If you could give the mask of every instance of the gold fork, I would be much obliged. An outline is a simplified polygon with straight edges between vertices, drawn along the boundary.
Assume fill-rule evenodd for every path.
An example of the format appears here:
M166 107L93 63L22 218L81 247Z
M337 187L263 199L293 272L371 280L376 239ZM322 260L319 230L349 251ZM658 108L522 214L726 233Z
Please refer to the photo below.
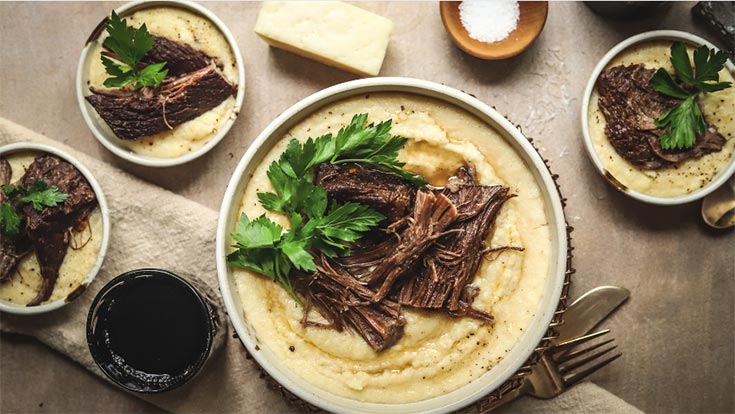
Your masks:
M582 349L572 350L574 348L609 333L608 329L572 339L560 343L544 352L537 363L525 377L522 384L487 406L485 412L488 412L516 399L522 395L529 395L537 398L546 399L553 398L583 379L621 356L621 352L603 359L605 355L616 349L616 344L596 352L592 352L612 342L612 338ZM594 364L586 366L593 362Z

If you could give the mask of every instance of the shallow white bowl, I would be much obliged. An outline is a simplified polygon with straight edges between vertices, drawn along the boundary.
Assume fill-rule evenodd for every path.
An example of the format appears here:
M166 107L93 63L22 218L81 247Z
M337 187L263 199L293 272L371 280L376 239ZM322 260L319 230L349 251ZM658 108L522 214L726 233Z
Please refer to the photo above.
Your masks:
M431 82L413 79L388 77L356 80L331 87L305 98L278 116L256 139L239 163L228 185L219 216L216 247L216 256L220 288L230 318L241 340L255 360L279 383L300 398L327 411L342 413L441 413L454 411L474 402L500 386L516 372L531 354L545 333L557 307L563 283L567 251L566 229L562 206L554 183L542 159L529 142L509 121L481 101L455 89ZM521 156L532 171L542 192L550 227L551 247L549 274L545 283L543 297L530 324L519 341L501 362L481 377L467 385L445 395L417 402L402 404L381 404L360 402L331 394L305 381L287 369L268 348L261 345L256 349L257 337L244 315L231 269L226 262L226 256L232 243L230 237L236 218L240 198L251 174L271 148L288 130L320 107L352 96L377 92L405 92L437 99L466 110L496 129Z
M184 0L138 0L124 5L114 10L120 17L124 17L142 9L165 6L185 9L210 20L225 37L234 56L238 73L238 87L233 112L227 122L204 146L197 150L175 158L160 158L137 154L125 146L123 140L119 139L99 116L91 105L86 101L85 96L90 94L87 83L90 59L93 58L93 50L96 42L103 32L107 20L107 16L99 23L90 36L81 54L77 67L76 90L77 98L83 118L98 141L114 154L124 159L137 164L152 167L169 167L183 164L193 160L203 155L209 151L221 141L231 128L239 114L244 99L245 81L245 73L242 56L232 33L218 17L199 4Z
M697 46L705 45L710 48L717 49L713 44L698 36L686 32L670 30L657 30L639 34L622 41L605 54L594 69L584 92L581 113L581 118L585 149L596 169L612 186L632 198L648 203L660 205L678 205L688 203L703 198L723 184L735 173L735 155L732 156L727 166L720 171L707 185L691 193L676 197L657 197L645 194L628 188L617 181L606 169L594 148L594 144L589 132L589 121L588 116L590 99L599 75L613 58L629 47L636 44L656 40L665 40L680 41ZM735 73L735 67L729 59L726 63L726 67L731 73Z
M48 312L59 308L74 300L90 285L102 266L108 246L110 234L110 215L106 200L101 188L95 178L87 168L72 156L62 150L46 145L31 143L15 143L0 147L0 157L15 153L32 152L47 153L58 157L68 162L81 172L92 188L96 196L102 217L103 233L99 252L94 264L78 288L73 291L68 297L36 306L27 306L17 304L0 299L0 311L16 314L28 315Z

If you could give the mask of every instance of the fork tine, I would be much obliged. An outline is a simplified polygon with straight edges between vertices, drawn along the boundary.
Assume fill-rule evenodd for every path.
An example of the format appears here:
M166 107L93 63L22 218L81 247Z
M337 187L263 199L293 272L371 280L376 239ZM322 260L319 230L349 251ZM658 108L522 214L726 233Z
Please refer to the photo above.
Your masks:
M575 384L585 378L589 375L622 356L622 353L619 353L603 361L584 370L564 377L564 382L567 387L569 387Z
M558 363L566 362L579 356L586 353L610 343L614 341L614 339L610 339L599 343L579 350L567 353L562 353L557 357L552 358Z
M610 332L609 328L601 331L590 334L562 342L556 345L555 349L554 347L555 352L558 351L570 348L593 339L606 334Z
M617 348L617 346L614 346L607 348L586 357L573 361L568 364L564 366L559 366L559 372L564 374L572 370L582 366L604 355Z

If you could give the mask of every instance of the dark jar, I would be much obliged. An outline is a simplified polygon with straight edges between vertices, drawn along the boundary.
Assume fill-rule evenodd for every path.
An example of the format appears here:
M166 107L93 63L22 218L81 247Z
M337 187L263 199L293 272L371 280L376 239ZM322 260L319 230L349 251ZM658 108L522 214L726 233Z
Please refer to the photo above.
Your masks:
M201 293L188 282L174 273L159 269L138 269L119 275L102 288L93 301L87 320L87 342L93 358L98 366L114 383L130 391L145 393L159 393L177 388L194 378L202 369L209 356L221 345L224 336L219 326L221 318L212 299Z
M615 19L624 20L633 20L640 19L664 12L671 6L672 1L585 1L585 4L596 13L599 15Z

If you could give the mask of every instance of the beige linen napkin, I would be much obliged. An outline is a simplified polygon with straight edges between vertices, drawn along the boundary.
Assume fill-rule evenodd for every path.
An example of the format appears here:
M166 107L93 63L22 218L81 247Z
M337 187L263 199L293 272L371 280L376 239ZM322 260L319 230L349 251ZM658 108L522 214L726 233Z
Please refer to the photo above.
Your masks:
M85 328L87 313L95 295L103 285L115 276L129 270L145 267L159 267L193 278L210 288L214 297L219 297L215 260L215 241L217 212L170 192L143 181L105 163L4 119L0 117L0 145L24 141L50 145L68 152L89 168L100 184L108 202L111 218L111 237L105 262L96 279L82 296L63 308L43 315L25 316L2 314L0 329L34 336L47 345L78 362L93 373L104 378L104 374L97 368L87 348ZM280 394L267 386L254 363L246 358L244 347L234 338L231 329L226 334L224 349L210 360L204 371L188 385L163 395L134 394L168 411L222 413L237 412L260 413L293 412L298 409L287 404ZM552 400L543 401L526 398L506 407L503 411L541 412L630 413L640 411L592 383L584 383Z

